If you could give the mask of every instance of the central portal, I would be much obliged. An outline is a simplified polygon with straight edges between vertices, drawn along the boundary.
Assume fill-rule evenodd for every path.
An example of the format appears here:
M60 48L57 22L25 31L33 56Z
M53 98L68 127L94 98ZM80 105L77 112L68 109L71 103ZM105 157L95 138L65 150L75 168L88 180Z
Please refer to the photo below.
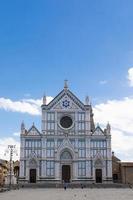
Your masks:
M63 165L62 168L62 181L67 182L65 183L69 183L71 178L71 170L70 165Z

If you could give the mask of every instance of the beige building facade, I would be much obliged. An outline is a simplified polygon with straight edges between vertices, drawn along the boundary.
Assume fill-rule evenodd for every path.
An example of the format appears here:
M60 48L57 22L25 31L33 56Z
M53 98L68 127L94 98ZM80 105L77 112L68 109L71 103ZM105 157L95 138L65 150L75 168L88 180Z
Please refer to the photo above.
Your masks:
M113 182L116 183L131 184L133 184L133 162L123 162L114 155L114 151L112 154L112 172Z

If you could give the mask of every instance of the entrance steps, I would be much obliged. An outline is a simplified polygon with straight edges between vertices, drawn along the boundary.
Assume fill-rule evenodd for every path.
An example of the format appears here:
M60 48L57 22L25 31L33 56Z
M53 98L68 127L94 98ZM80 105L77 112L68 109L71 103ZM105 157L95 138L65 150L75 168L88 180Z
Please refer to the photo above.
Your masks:
M103 184L97 183L93 183L89 184L91 183L86 184L88 183L83 184L82 182L82 184L78 183L80 184L76 183L69 183L68 185L67 183L67 188L72 188L70 189L77 188L130 188L130 185L126 184L110 183L105 184L104 182ZM63 184L59 183L55 184L57 183L25 183L23 184L19 184L20 188L63 188L64 186Z

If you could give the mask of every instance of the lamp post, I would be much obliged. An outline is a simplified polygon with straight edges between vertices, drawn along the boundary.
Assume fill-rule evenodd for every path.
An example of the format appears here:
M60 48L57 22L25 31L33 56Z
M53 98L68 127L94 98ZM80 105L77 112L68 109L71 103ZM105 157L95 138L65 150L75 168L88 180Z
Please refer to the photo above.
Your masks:
M12 182L13 168L13 154L15 153L17 156L17 152L15 148L16 148L16 145L8 145L8 149L6 150L5 155L8 154L10 155L9 168L9 187L11 190Z

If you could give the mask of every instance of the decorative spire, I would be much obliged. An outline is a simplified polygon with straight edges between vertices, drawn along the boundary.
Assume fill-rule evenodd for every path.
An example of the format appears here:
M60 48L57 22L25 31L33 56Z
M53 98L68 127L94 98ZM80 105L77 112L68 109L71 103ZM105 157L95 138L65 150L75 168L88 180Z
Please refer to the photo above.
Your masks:
M107 134L110 134L111 132L111 127L108 121L106 128L107 132Z
M85 103L86 105L90 105L90 101L89 96L86 96Z
M44 93L43 100L43 105L46 105L46 95Z
M25 126L24 121L22 121L21 126L21 134L25 134Z
M68 80L64 80L64 89L67 90L68 88Z
M21 126L21 130L22 132L25 128L24 120L23 122L22 120Z

